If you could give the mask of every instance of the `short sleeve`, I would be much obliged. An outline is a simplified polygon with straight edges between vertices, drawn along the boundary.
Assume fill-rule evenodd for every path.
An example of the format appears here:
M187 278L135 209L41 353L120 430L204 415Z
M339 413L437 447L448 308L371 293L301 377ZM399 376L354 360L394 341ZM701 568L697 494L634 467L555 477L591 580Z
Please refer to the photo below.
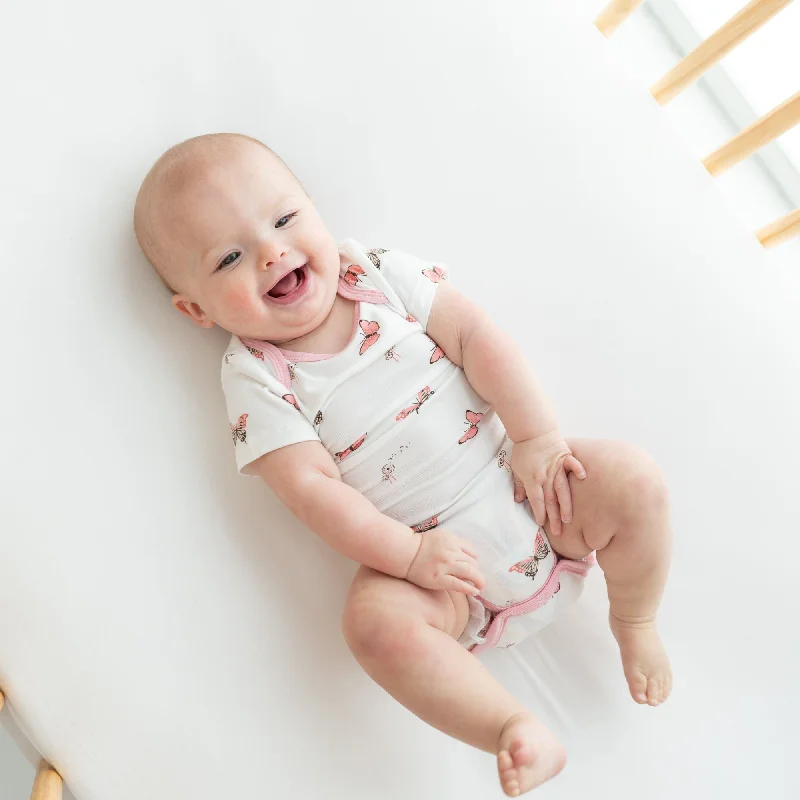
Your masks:
M232 445L239 474L254 477L247 466L264 454L296 442L307 441L320 441L318 434L312 425L297 406L295 396L267 371L244 368L235 356L222 366L221 379L229 416Z
M398 250L375 250L367 252L377 254L378 265L376 264L382 276L396 293L406 309L413 316L426 328L437 286L440 281L449 278L448 268L444 265L431 263Z

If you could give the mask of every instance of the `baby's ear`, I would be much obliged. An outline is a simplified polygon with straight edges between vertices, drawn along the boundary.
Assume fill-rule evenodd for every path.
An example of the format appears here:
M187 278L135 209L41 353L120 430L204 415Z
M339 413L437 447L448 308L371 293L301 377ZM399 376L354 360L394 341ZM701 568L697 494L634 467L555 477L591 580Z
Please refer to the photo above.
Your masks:
M205 328L212 328L215 324L196 303L190 300L184 295L180 293L176 293L172 298L172 305L181 313L188 317L199 326Z

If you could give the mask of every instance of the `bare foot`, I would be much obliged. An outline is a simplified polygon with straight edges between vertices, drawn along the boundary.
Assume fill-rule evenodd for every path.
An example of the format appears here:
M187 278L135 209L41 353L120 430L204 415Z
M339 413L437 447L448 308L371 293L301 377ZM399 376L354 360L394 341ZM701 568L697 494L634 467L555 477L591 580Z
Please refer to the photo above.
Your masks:
M501 732L498 743L498 769L501 785L506 795L515 797L536 787L558 774L563 768L566 762L566 753L562 745L549 730L530 713L524 712L512 716L506 723Z
M668 658L656 629L656 622L626 622L610 614L609 618L610 626L620 648L624 672L632 697L637 703L657 706L666 700L672 690L672 674Z

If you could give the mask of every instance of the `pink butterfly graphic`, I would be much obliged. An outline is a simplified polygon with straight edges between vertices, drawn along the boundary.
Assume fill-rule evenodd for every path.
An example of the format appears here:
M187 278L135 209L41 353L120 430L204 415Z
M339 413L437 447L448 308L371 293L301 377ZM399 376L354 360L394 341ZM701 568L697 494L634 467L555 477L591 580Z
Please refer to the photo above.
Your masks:
M436 363L439 360L445 356L445 354L441 347L435 344L430 359L430 364Z
M459 444L462 444L475 436L478 432L478 424L481 420L484 414L467 410L465 416L466 416L466 420L469 424L468 428L458 441Z
M508 572L515 572L523 574L528 577L535 578L538 571L538 562L546 558L550 550L542 535L540 530L537 530L535 541L535 551L532 557L518 562L509 568Z
M345 450L335 453L334 457L340 461L344 460L346 457L360 447L363 443L368 433L365 433L349 446Z
M300 410L299 406L296 399L294 395L290 394L286 394L281 397L289 403L299 410Z
M360 347L359 354L363 355L369 347L376 343L380 335L378 332L380 327L378 322L373 321L359 320L359 325L364 336L364 338Z
M264 359L264 354L263 352L252 347L246 345L246 349L255 357L263 361Z
M430 390L430 386L426 386L417 393L417 400L410 406L401 410L396 417L396 421L398 421L406 418L413 412L418 412L421 405L436 391Z
M249 415L246 412L239 417L236 425L230 424L231 432L234 446L236 446L237 441L246 442L246 422Z
M437 266L433 266L432 269L423 269L421 273L435 283L437 283L446 278L445 272L443 268Z
M410 314L406 314L406 320L412 323L418 322L417 321L417 319L411 315Z
M385 358L388 362L388 360L393 360L398 361L402 358L400 355L394 352L394 345L385 353Z
M359 265L350 265L344 274L343 279L349 284L353 286L357 285L360 276L365 274L365 271Z
M433 516L428 519L416 525L411 526L415 532L420 533L430 530L438 525L438 516Z

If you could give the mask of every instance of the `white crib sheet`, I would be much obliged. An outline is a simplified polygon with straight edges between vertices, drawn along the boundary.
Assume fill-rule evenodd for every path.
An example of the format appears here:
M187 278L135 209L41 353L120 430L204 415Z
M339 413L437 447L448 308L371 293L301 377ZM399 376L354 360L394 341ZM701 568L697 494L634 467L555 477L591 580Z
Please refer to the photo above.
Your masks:
M536 796L552 798L800 797L800 784L789 760L798 714L794 541L800 394L797 303L750 233L735 221L703 168L681 143L655 102L615 64L600 33L553 2L449 0L380 4L372 2L210 3L142 0L131 7L85 2L4 8L4 92L2 224L5 259L2 316L6 357L0 522L0 678L15 718L81 800L215 800L238 797L499 798L493 759L432 731L382 692L354 663L339 632L340 611L355 567L301 527L260 482L237 477L218 374L225 333L202 332L177 315L136 247L130 220L138 184L158 154L181 139L212 131L242 131L268 142L296 170L336 234L457 264L460 289L477 298L517 338L556 407L564 435L623 438L647 449L661 463L670 485L675 535L674 563L661 623L677 674L674 697L657 711L630 701L605 620L606 600L597 570L583 599L563 620L515 652L491 652L482 659L562 736L571 754L566 771ZM301 568L319 578L310 597L293 589ZM502 271L509 283L486 283L485 270Z

